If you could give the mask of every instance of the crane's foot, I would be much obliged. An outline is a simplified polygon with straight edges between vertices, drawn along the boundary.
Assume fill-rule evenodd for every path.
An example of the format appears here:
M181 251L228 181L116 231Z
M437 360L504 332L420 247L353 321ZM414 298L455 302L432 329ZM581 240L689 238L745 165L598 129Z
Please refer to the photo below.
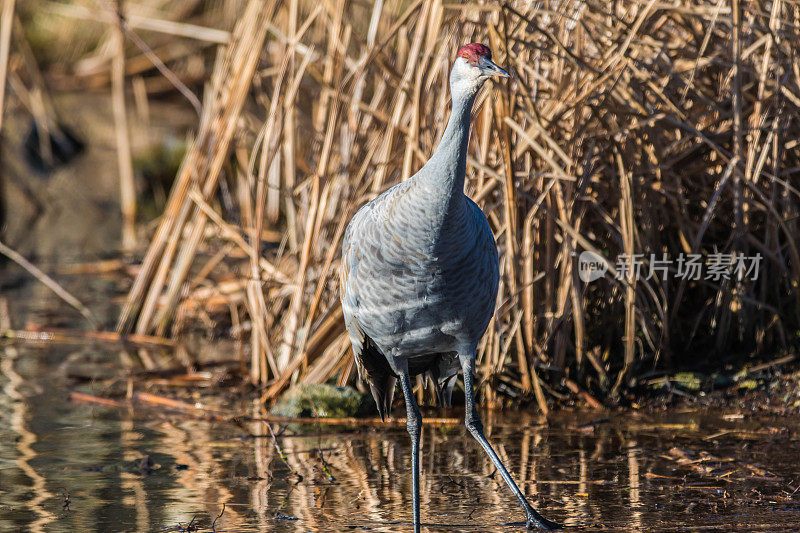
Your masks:
M535 529L547 531L559 530L564 528L559 524L548 520L542 516L535 510L532 508L527 509L527 515L526 522L517 522L503 523L504 526L512 526L514 527L525 526L527 530L531 530Z
M531 507L527 509L526 529L530 530L533 529L542 529L546 531L551 531L561 529L563 527L559 524L548 520L539 514L536 510Z

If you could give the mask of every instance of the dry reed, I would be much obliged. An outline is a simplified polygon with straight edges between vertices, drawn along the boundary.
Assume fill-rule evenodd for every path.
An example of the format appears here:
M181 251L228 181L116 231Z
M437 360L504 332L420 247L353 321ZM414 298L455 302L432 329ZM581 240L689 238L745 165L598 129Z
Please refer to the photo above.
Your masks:
M5 92L12 28L15 0L3 0L1 8L2 18L0 21L0 129L2 129L4 109L5 109Z
M127 250L132 250L136 244L136 231L135 227L136 213L136 194L126 105L125 100L125 35L123 29L123 0L117 0L117 20L113 24L113 44L114 56L112 60L112 105L114 117L120 186L120 203L123 217L122 240L122 247Z

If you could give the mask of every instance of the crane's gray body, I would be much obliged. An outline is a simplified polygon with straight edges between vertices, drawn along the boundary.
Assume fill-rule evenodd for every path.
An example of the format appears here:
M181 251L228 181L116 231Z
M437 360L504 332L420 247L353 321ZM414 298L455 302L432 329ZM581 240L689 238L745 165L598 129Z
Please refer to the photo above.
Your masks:
M407 364L410 375L430 372L436 384L440 402L448 406L455 377L461 367L458 356L472 355L493 314L498 286L498 256L495 241L485 215L463 192L470 114L476 90L457 91L459 82L451 77L453 92L453 110L439 146L429 161L415 176L393 187L362 207L351 220L344 237L341 276L341 296L345 323L351 339L360 376L369 383L382 416L388 412L396 378Z

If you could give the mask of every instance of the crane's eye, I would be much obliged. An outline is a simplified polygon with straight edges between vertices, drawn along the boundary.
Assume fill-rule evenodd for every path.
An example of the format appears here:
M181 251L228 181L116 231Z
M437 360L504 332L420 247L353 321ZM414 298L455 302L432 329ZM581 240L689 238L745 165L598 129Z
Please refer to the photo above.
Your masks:
M477 66L478 61L476 57L473 55L465 51L465 52L460 53L458 57L463 58L465 59L467 63L473 66Z

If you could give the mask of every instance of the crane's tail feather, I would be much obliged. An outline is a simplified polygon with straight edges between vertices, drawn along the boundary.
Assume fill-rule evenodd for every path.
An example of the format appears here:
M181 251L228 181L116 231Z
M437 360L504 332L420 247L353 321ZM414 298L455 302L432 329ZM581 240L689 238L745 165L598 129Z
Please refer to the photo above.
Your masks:
M452 395L455 383L456 383L457 373L441 380L439 388L442 392L439 402L441 407L448 408L452 407Z
M432 375L432 381L435 387L438 405L443 408L448 408L452 407L452 394L456 380L457 375L453 375L445 377L440 377Z
M396 382L396 378L389 375L383 384L370 383L370 389L380 415L382 421L385 421L391 411Z
M393 374L389 365L384 355L371 339L366 334L360 350L353 349L359 371L359 377L368 384L381 418L384 421L390 415L397 378Z
M458 373L456 372L450 373L447 367L440 364L432 367L427 374L431 379L434 385L437 398L438 405L443 408L448 408L452 407L452 394Z

